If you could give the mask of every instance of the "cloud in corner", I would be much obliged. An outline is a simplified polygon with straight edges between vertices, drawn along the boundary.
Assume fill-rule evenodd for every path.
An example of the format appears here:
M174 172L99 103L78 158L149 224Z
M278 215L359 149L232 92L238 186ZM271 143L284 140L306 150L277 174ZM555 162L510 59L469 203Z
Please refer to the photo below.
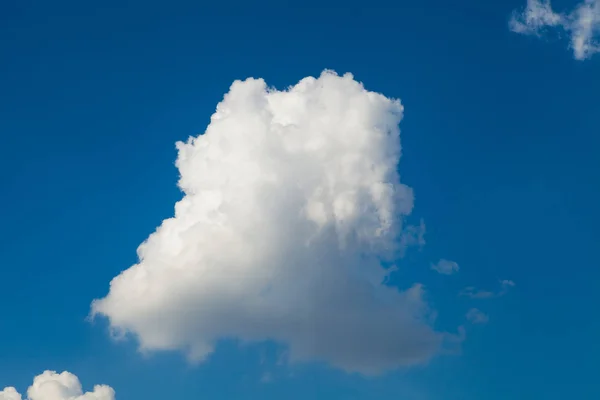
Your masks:
M556 13L552 8L549 0L528 0L525 8L512 13L509 23L510 30L516 33L541 37L543 32L553 29L557 29L566 33L570 39L570 47L573 51L574 58L578 60L584 60L589 58L594 54L600 51L600 46L598 42L598 35L600 31L600 0L585 0L577 5L570 13Z
M204 134L176 144L179 152L176 164L180 173L179 186L185 195L175 206L175 216L168 219L138 248L139 262L115 277L105 298L93 301L91 314L106 316L113 332L135 335L142 350L183 350L191 360L205 360L221 337L233 337L245 342L275 341L288 347L290 361L322 361L347 371L373 375L394 368L425 363L438 353L450 334L435 331L431 326L432 314L419 283L402 291L384 284L388 272L381 263L398 257L407 245L422 245L425 226L407 228L403 222L413 207L413 190L401 182L397 167L401 155L399 123L404 112L401 102L367 90L349 74L341 76L326 70L318 78L308 77L284 91L269 88L262 78L234 82L215 112Z
M27 400L115 400L115 392L110 386L104 385L95 385L92 392L83 392L81 383L76 375L66 371L59 373L52 371L46 371L35 377L32 384L27 391ZM0 391L0 400L23 400L22 395L13 387L8 387Z

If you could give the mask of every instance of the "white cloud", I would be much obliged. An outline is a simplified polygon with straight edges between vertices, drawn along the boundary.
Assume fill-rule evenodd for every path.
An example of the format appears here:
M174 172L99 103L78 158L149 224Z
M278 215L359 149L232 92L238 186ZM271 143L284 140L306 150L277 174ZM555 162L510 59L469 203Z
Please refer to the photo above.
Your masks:
M571 40L571 46L574 52L575 58L583 60L600 51L600 47L596 36L600 29L600 1L594 0L588 0L578 5L569 18L569 28L572 33Z
M600 31L600 0L585 0L579 4L569 13L557 13L552 10L550 1L540 0L528 0L526 8L520 11L513 12L509 24L510 29L517 33L541 36L541 32L548 28L556 28L565 31L570 37L570 47L573 51L574 58L578 60L585 60L600 50L597 36Z
M526 8L520 12L514 12L509 22L511 30L517 33L539 35L542 30L548 27L553 27L561 25L563 23L561 15L554 12L551 7L549 0L528 0Z
M510 288L515 286L514 282L510 280L500 280L500 290L497 292L488 291L484 290L479 290L472 286L467 287L462 290L459 295L468 297L476 299L484 299L504 296L508 292Z
M382 260L392 260L401 253L408 234L401 221L413 210L413 191L401 183L397 169L401 151L398 126L403 110L400 102L366 90L349 73L341 77L327 70L318 78L307 77L285 91L270 90L261 78L234 82L215 112L205 134L176 145L179 151L177 163L184 198L175 205L175 217L166 220L138 249L139 262L113 279L107 296L92 303L92 315L105 315L114 334L135 334L142 350L184 350L192 360L202 360L210 354L219 338L232 337L249 342L273 340L289 347L289 361L320 360L345 370L371 374L393 368L427 362L438 350L447 334L435 332L430 325L430 314L419 283L404 292L382 284L389 272L380 265ZM423 243L424 224L408 229L411 244Z
M472 308L467 312L466 317L468 321L469 321L473 324L484 324L488 322L489 322L489 316L484 313L478 309L476 308Z
M18 393L14 387L8 387L1 391L0 392L0 400L21 400L22 396Z
M93 392L83 392L81 384L77 376L65 371L59 374L53 371L47 371L35 377L33 383L27 390L27 400L115 400L115 392L111 387L104 385L95 385ZM22 396L12 386L0 391L0 400L22 400Z
M459 266L456 262L447 260L445 259L440 259L437 264L433 264L432 263L431 268L441 274L448 275L454 274L455 273L459 271Z

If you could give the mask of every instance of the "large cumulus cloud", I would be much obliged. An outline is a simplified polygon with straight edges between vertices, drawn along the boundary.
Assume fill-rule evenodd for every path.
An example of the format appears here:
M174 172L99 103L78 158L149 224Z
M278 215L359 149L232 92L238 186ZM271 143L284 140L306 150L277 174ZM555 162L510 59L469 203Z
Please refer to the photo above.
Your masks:
M426 362L438 350L443 336L431 328L423 287L417 283L402 291L384 284L388 272L381 263L396 258L407 241L402 232L414 235L415 229L403 226L403 219L413 208L413 190L401 183L397 168L401 152L399 129L403 108L400 102L367 90L349 74L341 76L326 70L319 78L308 77L283 92L268 87L261 78L234 82L217 109L204 134L177 145L182 199L175 206L175 216L164 221L138 249L139 262L112 279L108 295L92 303L92 314L107 317L114 332L135 334L142 350L181 349L192 359L201 360L211 353L220 338L232 337L246 342L273 340L288 346L290 361L319 360L348 371L375 373L391 368Z
M81 384L77 376L66 371L61 373L53 371L47 371L35 377L33 383L27 390L27 400L115 400L115 393L112 388L106 385L95 385L93 392L83 392ZM22 400L21 394L13 387L8 387L0 392L0 400Z

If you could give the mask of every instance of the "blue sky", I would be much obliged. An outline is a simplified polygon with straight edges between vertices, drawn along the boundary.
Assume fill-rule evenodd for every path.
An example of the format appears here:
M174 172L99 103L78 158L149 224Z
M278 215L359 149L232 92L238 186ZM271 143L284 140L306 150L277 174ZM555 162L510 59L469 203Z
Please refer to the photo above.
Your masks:
M598 369L600 322L595 312L600 300L600 275L596 250L600 239L600 190L598 72L600 56L577 61L568 47L568 38L550 34L538 38L509 31L510 13L525 6L522 0L497 3L472 0L417 2L375 0L365 3L319 1L293 6L280 2L205 4L190 1L102 2L4 2L0 9L0 204L4 210L0 240L0 387L15 386L23 393L36 375L47 369L75 373L88 391L98 382L113 386L119 399L201 398L206 399L489 399L591 399L599 397ZM415 205L409 223L426 222L425 247L407 250L389 284L405 288L408 282L423 282L428 302L437 313L435 329L450 332L466 327L460 354L438 355L425 365L367 378L318 363L278 365L278 349L271 343L242 346L225 339L205 362L191 366L179 352L138 353L135 339L117 343L109 337L107 320L86 321L92 299L106 297L110 280L137 261L135 249L166 218L182 195L177 186L175 142L203 133L216 106L236 78L259 77L281 90L308 76L318 76L324 68L351 73L371 90L403 101L405 117L400 124L403 153L399 168L402 182L415 189ZM516 283L506 294L485 300L457 295L467 286L499 292L501 279ZM461 270L451 275L438 274L429 267L442 258L457 262ZM490 318L486 324L468 324L464 314L476 307ZM576 2L555 2L559 10L575 8Z

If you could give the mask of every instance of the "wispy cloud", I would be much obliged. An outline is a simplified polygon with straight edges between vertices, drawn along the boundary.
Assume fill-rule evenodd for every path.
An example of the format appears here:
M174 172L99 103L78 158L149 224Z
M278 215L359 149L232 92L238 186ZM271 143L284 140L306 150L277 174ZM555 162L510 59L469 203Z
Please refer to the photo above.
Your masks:
M472 308L467 312L466 316L466 319L473 324L484 324L488 322L489 322L489 316L478 309L476 308Z
M501 296L505 294L509 291L509 289L515 286L515 283L511 280L503 280L499 283L501 283L501 291L499 292L499 296Z
M459 271L459 266L456 262L444 259L440 259L437 264L432 264L430 269L434 270L440 274L449 275L453 274Z
M465 288L460 292L461 297L462 296L466 296L471 298L482 299L495 297L495 293L490 291L480 290L479 290L472 286L470 286Z
M541 37L542 33L550 28L559 29L567 33L570 39L570 47L573 51L574 59L581 60L589 58L600 50L597 36L600 31L600 0L585 0L577 5L574 9L567 13L558 13L553 10L549 0L528 0L526 8L513 12L509 22L509 27L513 32Z
M479 290L472 286L466 287L458 294L460 295L469 297L475 299L485 299L499 297L504 296L510 289L510 288L515 286L515 283L511 280L500 280L500 288L497 292L485 290Z
M514 11L509 23L510 29L514 32L524 34L529 34L539 36L542 30L549 27L561 26L563 22L563 17L552 10L549 0L528 0L526 8L520 12Z

